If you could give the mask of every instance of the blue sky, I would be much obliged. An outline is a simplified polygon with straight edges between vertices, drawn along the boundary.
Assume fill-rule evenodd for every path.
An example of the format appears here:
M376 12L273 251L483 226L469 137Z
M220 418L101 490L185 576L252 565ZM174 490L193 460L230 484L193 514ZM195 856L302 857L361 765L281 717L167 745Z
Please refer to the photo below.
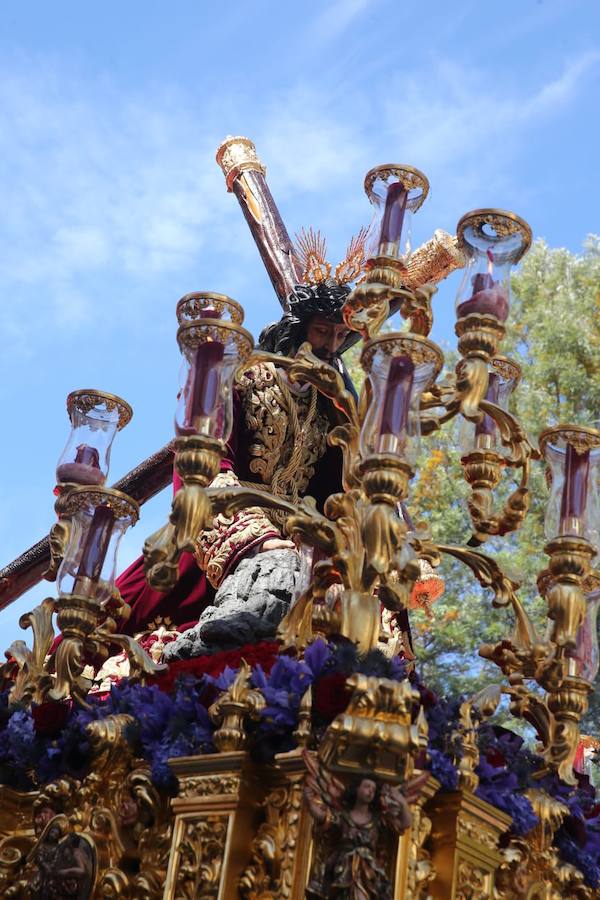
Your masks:
M437 226L452 231L463 212L482 205L513 209L529 221L536 236L578 252L587 233L599 231L598 128L600 73L600 6L593 0L509 0L503 4L353 0L284 4L262 0L211 4L195 0L84 3L33 1L0 6L0 341L0 399L4 426L0 452L0 564L6 563L47 532L53 520L54 467L69 430L64 397L74 388L95 387L122 395L134 408L133 422L116 438L110 480L115 480L170 438L179 364L174 309L178 297L191 290L218 290L242 302L253 334L278 315L277 303L235 199L227 193L213 153L225 134L251 136L268 168L268 181L291 233L311 224L326 233L333 262L342 257L348 239L371 215L361 187L365 171L381 162L405 162L421 168L431 180L430 198L413 222L415 245L427 239ZM133 560L145 537L165 519L168 498L163 496L144 507L141 522L124 538L121 565ZM436 341L453 343L454 274L436 297ZM0 614L6 644L19 635L18 617L55 588L44 584Z

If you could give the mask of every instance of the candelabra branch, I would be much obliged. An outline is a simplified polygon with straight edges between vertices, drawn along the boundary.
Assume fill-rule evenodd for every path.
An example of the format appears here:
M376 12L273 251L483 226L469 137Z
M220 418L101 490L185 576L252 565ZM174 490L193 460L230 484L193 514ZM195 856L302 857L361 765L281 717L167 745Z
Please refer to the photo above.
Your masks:
M311 383L326 397L332 401L336 409L342 414L343 418L355 431L357 435L360 429L357 407L354 396L346 387L339 371L316 356L312 351L310 343L304 343L300 347L288 370L291 382Z
M508 577L502 570L497 562L489 556L479 551L464 547L440 544L436 544L435 549L442 554L449 555L455 558L471 569L481 586L492 589L495 595L493 603L494 607L505 607L511 605L513 609L522 609L522 605L516 593L519 584Z
M529 481L531 460L540 458L539 450L534 447L514 416L497 405L485 399L478 399L476 405L479 417L487 416L494 421L501 442L505 449L501 452L494 448L475 448L461 458L466 481L471 488L468 506L474 532L472 543L476 545L483 542L493 535L504 535L514 531L520 527L529 508ZM430 434L463 410L461 406L459 382L457 378L457 382L436 386L424 396L421 406L426 409L444 408L445 412L434 417L424 417L421 422L422 433ZM520 469L520 477L518 485L510 495L499 513L494 513L494 490L499 486L504 469ZM481 376L487 390L487 370L484 378L482 369Z
M81 706L89 707L86 697L91 686L91 681L84 673L87 665L92 658L107 659L112 645L118 645L125 651L131 667L131 676L135 679L145 674L153 675L166 670L166 665L155 663L134 639L125 635L117 634L114 620L106 616L97 598L71 594L61 596L58 602L58 622L62 637L54 656L55 677L44 684L44 695L51 700L62 700L72 696Z
M222 441L200 435L178 437L175 443L175 468L184 483L173 499L170 521L147 539L144 545L144 561L147 581L155 590L166 591L173 587L177 577L178 561L182 552L194 552L195 541L201 530L210 524L213 514L210 498L204 489L211 483L218 473L225 447Z
M434 284L426 284L411 290L400 290L400 315L410 322L410 332L425 337L429 336L433 325L432 299L437 290Z

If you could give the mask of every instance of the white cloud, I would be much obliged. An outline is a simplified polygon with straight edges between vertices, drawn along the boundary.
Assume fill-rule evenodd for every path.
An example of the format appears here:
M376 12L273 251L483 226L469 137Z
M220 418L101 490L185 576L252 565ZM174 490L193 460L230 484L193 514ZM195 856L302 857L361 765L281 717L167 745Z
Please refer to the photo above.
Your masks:
M231 243L245 228L233 199L226 197L222 177L214 161L214 150L224 133L222 110L227 109L227 124L235 129L237 113L246 115L244 98L222 97L198 110L183 92L157 91L142 98L123 95L107 82L82 84L55 69L24 64L21 73L0 77L0 187L8 214L0 221L0 278L16 297L43 290L39 328L56 318L66 328L79 329L94 313L95 294L106 279L142 284L158 276L177 274L206 256L229 258ZM508 161L538 122L559 115L600 60L600 53L589 53L567 62L561 74L531 92L486 85L485 79L463 65L442 60L409 74L400 70L385 73L386 90L361 85L350 70L331 96L314 79L279 88L255 102L256 138L259 153L269 167L269 181L281 206L293 204L297 220L289 223L290 232L308 223L332 230L330 241L341 245L370 213L359 186L364 172L374 164L395 159L416 165L431 175L437 211L456 208L485 188L489 196L510 177ZM367 0L340 0L327 6L318 20L329 35L328 16L342 30L368 9ZM0 311L2 331L19 335L20 303ZM121 299L101 296L103 310L125 311ZM251 243L238 241L241 253L251 253ZM237 285L239 272L226 276Z
M375 0L336 0L325 5L325 9L318 15L312 24L311 30L315 38L320 42L331 42L342 34L370 7L375 6Z
M538 115L554 112L557 106L563 105L571 99L579 88L584 75L591 69L598 65L600 61L600 52L588 52L579 57L568 61L559 77L550 81L534 94L521 110L521 116L525 121L531 114Z

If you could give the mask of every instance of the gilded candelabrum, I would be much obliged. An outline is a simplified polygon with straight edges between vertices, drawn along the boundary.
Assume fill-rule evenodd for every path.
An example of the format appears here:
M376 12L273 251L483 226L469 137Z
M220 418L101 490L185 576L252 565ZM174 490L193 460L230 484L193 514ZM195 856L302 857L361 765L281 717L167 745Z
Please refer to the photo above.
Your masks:
M480 648L483 656L495 661L506 674L514 711L535 725L546 759L570 781L581 716L586 710L590 681L575 658L586 616L586 584L591 576L592 541L574 515L567 517L546 548L551 563L541 579L552 626L546 639L538 636L512 582L494 559L475 548L488 539L518 529L528 509L528 481L531 462L544 454L555 432L543 434L540 449L534 446L508 408L509 396L521 377L519 366L499 353L509 311L509 272L531 245L531 229L516 215L494 209L471 212L459 221L456 241L441 243L449 261L457 253L467 265L456 304L460 359L454 379L435 383L443 362L440 350L430 341L432 284L411 282L409 271L427 270L426 258L436 239L412 266L402 236L402 217L425 198L427 179L407 167L383 167L368 176L368 192L377 196L381 217L378 242L363 279L348 298L343 318L365 340L360 362L367 376L357 405L346 389L339 374L303 345L295 358L274 360L292 380L312 384L334 404L340 418L328 441L342 448L344 459L344 493L332 495L320 513L308 499L294 505L263 492L239 488L222 491L210 489L214 509L231 514L251 504L285 511L287 532L300 544L316 547L319 558L300 596L280 626L279 635L286 645L303 645L317 633L340 633L357 642L362 650L375 646L379 635L379 604L395 612L407 606L422 560L437 565L443 553L467 564L481 584L494 590L494 606L511 606L516 622L514 634L496 646ZM474 532L468 547L434 544L426 533L414 529L397 510L407 499L416 461L419 431L428 434L460 415L463 472L471 490L468 506ZM494 493L506 469L518 472L517 486L500 511L494 511ZM590 430L567 429L570 441L593 456L584 472L587 478L597 448ZM392 305L408 320L411 331L379 334ZM534 681L546 691L545 698L530 687Z
M148 582L155 590L166 591L175 585L179 558L182 552L194 552L197 535L212 521L211 504L205 490L219 472L232 422L232 383L237 370L246 364L253 347L252 336L242 327L243 309L226 295L207 292L187 294L176 306L179 325L177 338L185 363L184 383L179 394L176 414L175 471L181 482L181 488L175 493L169 522L146 540L144 547L145 570Z
M33 628L33 648L29 649L23 641L15 641L8 651L9 660L3 668L3 676L10 684L10 702L42 702L46 700L63 700L71 697L84 706L93 682L88 672L91 663L107 659L114 646L120 647L128 657L132 678L162 671L165 667L154 662L132 637L118 633L116 620L128 618L129 610L114 588L116 556L120 540L127 527L135 523L139 516L138 504L120 491L99 486L69 485L69 490L62 495L61 505L69 525L68 536L57 575L58 600L48 599L20 619L21 628ZM50 669L48 653L55 639L52 620L55 611L61 638L52 659L54 672Z
M364 276L349 295L343 313L346 324L364 339L360 362L366 377L357 403L339 372L303 344L293 358L253 351L252 337L242 328L243 309L230 298L214 293L189 294L178 303L178 341L185 363L176 416L175 471L182 483L175 495L169 522L146 542L144 553L148 580L154 588L165 591L175 582L180 553L194 551L197 535L219 513L231 515L251 505L281 513L287 534L300 546L312 549L314 562L278 632L283 643L301 648L318 634L342 634L367 652L380 640L381 605L394 614L406 608L424 563L436 567L443 553L467 564L481 584L494 590L494 606L513 608L516 624L513 635L494 647L482 647L482 655L495 661L506 675L514 710L536 725L548 762L570 779L580 716L585 711L591 678L576 660L586 619L586 589L594 575L591 565L597 539L585 522L586 492L580 487L595 466L596 432L568 427L543 433L540 450L533 446L508 408L510 394L520 378L519 366L499 353L510 305L509 274L531 245L530 227L515 214L495 209L478 209L459 220L456 239L440 232L412 254L407 223L426 198L429 183L423 174L409 166L385 165L370 171L364 187L378 214ZM309 497L295 502L256 488L210 486L219 471L232 425L232 401L235 377L257 361L274 363L292 383L311 384L331 402L335 420L328 439L343 455L343 491L330 496L320 511ZM556 497L567 483L567 510L548 525L550 567L539 579L552 625L546 638L539 638L517 594L517 586L491 557L475 548L491 537L517 530L527 512L529 465L542 454L564 465L553 481ZM471 490L468 507L474 531L468 547L435 544L426 532L413 526L404 511L418 458L420 434L429 435L454 417L460 417L461 464ZM444 357L429 337L436 281L463 264L465 269L457 301L458 363L455 376L437 384ZM60 670L70 673L52 689L60 697L79 679L84 647L92 644L97 623L76 590L59 619L66 637ZM238 702L233 694L214 714L222 724L223 740L236 742ZM506 470L519 474L517 486L500 511L495 511L494 494ZM264 171L253 160L235 172L230 188L245 178L264 179ZM382 326L395 308L407 322L409 330L381 333ZM286 279L294 278L301 260L292 254ZM225 153L238 139L228 140L221 163L230 175ZM545 698L529 688L532 681L545 688ZM235 690L246 696L248 685L239 683ZM237 199L248 201L249 183ZM69 495L60 501L66 519Z

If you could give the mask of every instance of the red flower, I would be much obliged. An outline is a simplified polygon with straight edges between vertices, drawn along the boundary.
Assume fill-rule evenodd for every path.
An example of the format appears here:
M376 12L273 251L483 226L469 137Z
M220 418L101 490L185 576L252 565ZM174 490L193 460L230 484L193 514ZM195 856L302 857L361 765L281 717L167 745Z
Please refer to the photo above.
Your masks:
M486 751L486 761L491 765L495 767L502 767L506 765L506 758L499 750L495 749L490 749Z
M238 648L188 660L180 660L169 663L168 671L162 675L158 675L153 681L164 691L169 691L173 689L177 678L181 675L194 675L198 677L207 674L216 677L228 666L233 669L239 668L242 658L253 668L259 664L268 675L278 654L279 643L266 641L256 644L248 644Z
M52 737L56 736L62 729L68 720L72 705L72 701L67 700L65 701L48 701L36 706L32 705L32 716L36 733L41 736Z
M346 685L347 675L337 672L325 676L317 682L314 692L314 705L318 715L327 720L331 720L346 709L352 692Z

